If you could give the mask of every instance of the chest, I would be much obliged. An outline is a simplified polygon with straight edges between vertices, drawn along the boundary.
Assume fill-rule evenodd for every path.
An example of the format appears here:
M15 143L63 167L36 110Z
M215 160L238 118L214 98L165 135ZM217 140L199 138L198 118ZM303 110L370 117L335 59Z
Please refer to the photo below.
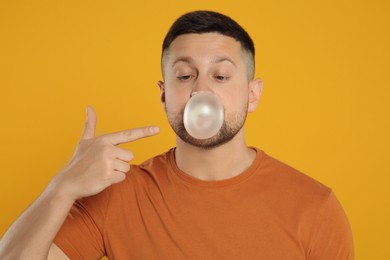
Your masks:
M277 199L256 190L233 189L209 190L205 189L191 190L140 190L123 203L118 211L109 215L107 221L105 242L107 246L108 255L112 254L111 259L116 259L115 254L125 251L133 259L305 259L305 254L299 232L299 226L294 218L285 212L281 214L283 205L277 205Z

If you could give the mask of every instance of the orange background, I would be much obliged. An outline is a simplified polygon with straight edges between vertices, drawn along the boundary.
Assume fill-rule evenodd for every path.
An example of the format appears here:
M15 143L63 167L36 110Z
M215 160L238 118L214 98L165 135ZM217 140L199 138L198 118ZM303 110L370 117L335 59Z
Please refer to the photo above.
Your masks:
M227 14L243 25L254 39L257 48L256 75L264 80L264 91L258 111L249 116L246 128L248 144L259 147L272 155L333 188L349 217L354 234L357 259L390 259L389 245L390 193L389 140L390 124L389 116L390 80L389 70L390 50L390 2L385 0L291 1L270 0L258 1L173 1L16 1L0 1L0 161L0 236L4 233L11 223L40 193L55 174L65 165L72 155L83 127L86 104L94 106L98 115L98 134L151 124L159 124L162 130L159 136L123 146L134 151L136 164L175 145L174 137L159 102L159 91L156 83L160 78L160 50L163 38L173 20L185 12L197 9L211 9Z

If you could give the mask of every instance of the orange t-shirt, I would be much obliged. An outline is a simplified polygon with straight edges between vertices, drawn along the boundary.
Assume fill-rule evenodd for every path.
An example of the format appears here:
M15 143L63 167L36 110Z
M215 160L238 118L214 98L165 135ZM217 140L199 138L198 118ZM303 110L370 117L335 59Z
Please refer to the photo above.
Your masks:
M192 177L183 172L176 166L173 149L168 152L153 158L138 166L133 164L125 181L111 186L99 194L77 201L54 241L71 259L98 259L105 254L110 259L203 259L246 259L286 260L291 259L319 259L323 260L354 259L353 244L350 226L342 208L332 191L322 184L258 150L256 159L246 171L230 179L218 181L203 181Z

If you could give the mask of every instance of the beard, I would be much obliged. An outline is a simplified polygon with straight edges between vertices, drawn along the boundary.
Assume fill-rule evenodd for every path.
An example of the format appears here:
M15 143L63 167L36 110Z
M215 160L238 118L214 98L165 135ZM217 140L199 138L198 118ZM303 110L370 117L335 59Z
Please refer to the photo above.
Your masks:
M193 137L189 134L185 128L183 120L184 108L178 113L170 113L166 106L168 120L172 128L178 137L185 142L194 146L207 150L215 148L224 144L228 142L233 139L236 135L243 127L247 116L247 105L238 112L227 114L221 127L217 134L207 139L198 139Z

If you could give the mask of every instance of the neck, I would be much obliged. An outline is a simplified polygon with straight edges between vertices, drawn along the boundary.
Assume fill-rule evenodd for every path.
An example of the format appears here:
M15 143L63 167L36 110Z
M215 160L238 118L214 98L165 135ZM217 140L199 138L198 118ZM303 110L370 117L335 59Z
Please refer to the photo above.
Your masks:
M227 179L238 175L245 171L254 162L257 153L252 149L247 147L244 140L243 129L230 141L218 147L210 149L204 149L185 143L178 136L176 146L175 155L176 163L179 168L187 174L197 179L214 181Z

